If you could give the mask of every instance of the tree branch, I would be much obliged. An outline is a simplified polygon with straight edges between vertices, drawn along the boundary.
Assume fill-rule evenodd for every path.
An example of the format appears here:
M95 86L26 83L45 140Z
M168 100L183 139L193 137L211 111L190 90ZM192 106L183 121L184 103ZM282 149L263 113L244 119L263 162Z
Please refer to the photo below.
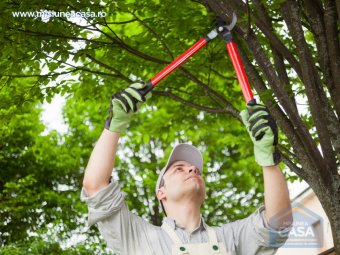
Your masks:
M133 19L129 20L120 22L109 22L105 21L105 25L112 25L110 24L115 25L119 25L131 23L137 21L137 19ZM104 24L102 23L98 23L102 25Z
M78 69L76 69L72 70L58 73L46 74L45 75L39 74L32 74L28 75L22 74L0 74L0 77L5 77L20 78L37 77L42 77L46 78L55 77L61 75L72 73L78 71Z
M82 29L93 31L98 31L94 28L90 28L94 25L91 24L86 26L82 26L76 23L70 21L66 19L59 17L58 18L58 19L73 26L75 26Z
M232 114L235 118L239 118L239 113L237 109L233 107L231 103L225 99L225 98L210 87L201 81L194 75L186 69L182 67L180 69L187 77L198 85L205 91L209 94L212 95L220 101L223 105L227 107L231 110Z
M163 39L161 38L159 34L142 20L137 17L134 13L131 13L135 18L137 20L146 28L157 38L172 61L174 58L174 57L170 50Z
M154 62L162 64L166 64L169 63L165 61L146 54L130 46L123 41L108 25L107 28L113 33L116 38L113 37L107 33L102 30L98 28L94 25L94 26L97 30L99 32L104 35L111 40L117 44L122 48L135 55L141 58ZM106 18L105 21L106 23Z
M233 109L228 108L220 109L207 107L200 105L194 103L190 101L188 101L170 92L156 90L152 92L153 94L161 96L165 96L174 99L174 100L179 102L190 107L192 107L201 111L203 111L209 113L228 113L232 115L234 115ZM240 119L239 115L237 119L239 119L240 121Z
M213 73L220 77L221 78L223 78L225 80L234 81L236 80L235 76L231 76L229 77L225 75L222 74L216 70L212 68L211 69L212 73Z
M292 106L296 107L296 111L297 111L297 107L294 94L289 79L283 57L280 52L276 51L275 45L272 44L271 40L269 40L269 43L271 47L275 65L278 77L280 81L281 81L288 93L288 97L290 98ZM271 20L263 4L260 0L253 0L254 6L255 4L256 10L259 12L259 16L264 23L266 27L272 31L274 31Z
M271 113L278 123L293 146L295 148L301 164L306 164L317 165L322 164L318 161L322 160L321 154L317 149L305 125L301 120L298 113L294 112L295 108L293 108L293 112L291 112L288 107L288 111L285 107L285 112L282 111L279 105L272 100L264 98L265 105L267 106ZM245 66L245 69L258 93L265 93L267 89L263 81L258 72L246 56L242 48L239 48L239 52L242 60ZM309 167L304 167L303 169L309 169ZM309 160L310 157L312 159L312 163ZM288 105L290 102L288 100Z
M265 23L254 13L255 22L257 26L265 35L271 43L272 46L285 57L300 78L301 75L301 69L298 62L290 51L278 38L269 27L267 27ZM242 1L236 0L226 1L222 1L202 0L205 4L222 18L228 23L231 20L226 20L226 16L225 13L229 13L230 18L232 15L231 14L237 10L241 10L243 14L247 14L247 7ZM249 31L248 27L240 22L233 29L237 34L246 39Z
M299 136L306 150L309 150L312 158L317 158L322 159L320 153L317 149L313 141L305 124L301 119L297 110L292 104L290 99L288 96L276 74L275 70L268 59L256 37L255 37L253 33L250 33L248 43L249 48L254 52L254 56L261 69L264 73L267 81L268 81L277 97L280 103L283 106L293 125L295 130ZM247 66L252 74L258 76L257 72L253 68L251 64L242 51L241 56L244 62L248 62Z
M288 0L281 5L282 13L296 46L302 68L303 81L305 85L306 91L314 121L320 141L321 148L322 148L324 161L327 165L329 170L332 169L336 169L336 164L334 152L331 143L331 141L327 127L328 120L325 118L329 113L326 111L327 107L320 107L321 105L326 106L328 103L318 76L316 77L317 72L311 55L304 37L304 33L301 26L298 9L294 1ZM327 173L323 178L329 178ZM318 169L324 169L324 167Z
M337 28L337 22L340 17L337 18L336 7L334 1L326 1L328 2L325 7L324 17L325 25L325 31L327 42L327 48L329 53L328 55L329 59L329 63L333 80L333 87L329 87L330 92L332 95L334 106L337 112L338 118L340 118L340 86L337 84L340 80L340 51L339 32Z
M98 44L113 46L113 45L117 45L131 53L143 59L153 62L163 64L168 64L168 62L148 55L135 49L130 46L126 44L121 40L118 40L108 35L108 38L112 40L112 42L102 41L90 39L79 37L62 35L46 33L42 32L33 31L29 30L25 30L19 29L18 31L26 33L29 35L33 35L37 36L48 37L64 39L78 41L84 41L93 43ZM50 39L52 38L47 38Z
M324 11L322 8L322 3L317 1L304 0L305 6L307 12L306 16L311 25L311 29L315 37L317 49L318 63L319 61L321 72L323 73L324 81L327 87L335 109L337 116L333 113L332 107L326 103L328 115L324 116L328 119L328 128L333 146L338 155L340 156L340 140L339 136L340 130L339 120L340 112L340 86L336 86L336 81L340 81L340 72L334 70L340 70L340 47L337 32L336 21L335 3L329 0L326 8L327 12L324 16Z
M288 166L290 170L291 170L300 177L306 181L310 181L310 177L302 168L298 167L295 163L290 160L290 157L285 155L285 153L289 152L290 153L287 149L282 146L280 146L279 149L282 156L282 160L285 165Z
M266 79L269 83L280 101L289 117L289 121L286 117L282 110L277 107L273 108L273 113L276 114L279 119L277 119L286 130L291 143L297 148L300 160L304 163L305 169L313 168L317 165L321 170L324 166L322 163L322 158L320 153L313 141L305 124L301 119L296 109L292 104L285 90L282 88L281 83L276 74L275 70L263 50L254 33L245 29L242 23L234 28L246 43L253 54L262 71L264 72ZM230 8L240 9L244 12L246 7L241 1L231 1L229 6L226 2L213 0L203 0L215 13L220 14L221 17L225 17L224 13L231 13ZM241 55L244 64L246 61L246 71L249 75L251 71L257 87L256 89L262 89L262 93L267 90L262 80L259 76L258 71L254 68L244 52ZM288 59L288 57L280 50L279 51ZM292 61L291 65L295 65ZM311 164L310 159L313 163Z
M84 41L93 43L98 44L108 45L112 45L112 43L111 42L95 40L85 38L81 37L71 36L56 34L47 33L35 31L20 29L17 30L17 31L25 33L28 35L35 36L48 37L57 38L70 40L77 41ZM47 38L49 39L51 38Z
M311 25L311 30L314 35L317 48L317 55L321 70L323 72L324 76L325 83L328 89L338 115L340 117L340 87L335 85L335 81L338 79L333 79L332 71L332 67L337 61L337 57L336 46L333 44L340 41L337 40L338 36L336 29L336 19L334 18L335 10L328 10L328 14L324 15L322 8L322 4L316 8L316 1L304 0L304 5L307 12L306 17ZM340 73L336 70L334 78L340 79ZM332 48L334 55L330 55L329 49ZM335 8L334 2L333 4L330 8ZM339 65L337 70L340 70L340 65ZM328 21L328 25L326 26L326 21ZM337 45L338 50L340 45ZM330 42L330 45L326 42Z
M111 71L114 71L115 73L115 77L119 78L128 82L129 83L133 82L132 81L131 79L124 75L119 71L111 66L108 65L100 61L88 54L86 54L86 57L90 59L92 61L100 66L101 66Z

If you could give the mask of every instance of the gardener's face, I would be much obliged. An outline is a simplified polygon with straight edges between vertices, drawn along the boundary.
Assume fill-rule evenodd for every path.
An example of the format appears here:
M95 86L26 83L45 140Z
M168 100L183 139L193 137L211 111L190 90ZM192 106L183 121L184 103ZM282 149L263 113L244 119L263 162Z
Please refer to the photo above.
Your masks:
M163 176L164 186L163 186L167 199L171 199L175 201L188 198L197 200L197 202L202 204L204 200L205 196L205 184L203 179L197 167L185 161L176 161L171 165Z

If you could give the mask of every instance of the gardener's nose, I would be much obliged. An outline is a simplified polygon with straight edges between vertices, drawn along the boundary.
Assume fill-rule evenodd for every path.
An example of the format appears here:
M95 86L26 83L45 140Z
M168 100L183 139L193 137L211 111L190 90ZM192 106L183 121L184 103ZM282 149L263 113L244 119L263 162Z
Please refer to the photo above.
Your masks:
M192 164L189 168L189 173L193 173L196 174L198 173L198 169L193 165Z

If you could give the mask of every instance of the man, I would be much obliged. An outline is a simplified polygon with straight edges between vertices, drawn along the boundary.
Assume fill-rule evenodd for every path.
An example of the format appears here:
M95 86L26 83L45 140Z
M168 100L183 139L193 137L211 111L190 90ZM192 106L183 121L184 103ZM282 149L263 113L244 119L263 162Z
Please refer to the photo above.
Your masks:
M201 175L203 170L203 161L201 153L193 146L188 144L178 144L173 150L166 165L160 173L156 186L156 194L167 216L163 221L162 227L155 226L130 212L124 200L124 196L116 180L112 180L111 176L120 133L126 129L132 116L137 110L140 104L147 99L143 94L144 84L136 83L126 89L115 94L112 98L111 105L112 115L106 122L105 128L94 148L87 166L83 182L82 198L88 203L89 213L89 225L97 224L102 235L107 242L108 246L118 254L135 255L141 254L146 255L150 254L165 255L185 254L206 255L213 254L228 255L274 254L279 246L283 244L288 234L291 221L291 215L289 195L286 183L278 164L279 156L276 150L277 138L277 128L275 123L264 106L255 104L249 105L247 110L241 111L241 116L254 144L254 151L256 160L263 168L265 192L265 207L260 208L247 218L217 227L209 227L201 216L200 208L205 198L205 184ZM278 217L281 213L285 211L285 217Z

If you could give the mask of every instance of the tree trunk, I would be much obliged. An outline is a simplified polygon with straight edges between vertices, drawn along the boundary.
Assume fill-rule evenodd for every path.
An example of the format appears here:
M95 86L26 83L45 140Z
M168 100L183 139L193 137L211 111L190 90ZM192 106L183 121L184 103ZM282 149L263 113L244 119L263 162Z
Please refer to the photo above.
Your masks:
M334 29L340 21L335 10L334 1L302 1L288 0L281 3L274 1L275 6L266 8L262 1L258 0L246 2L235 0L202 0L209 10L222 18L229 24L234 11L240 20L233 30L234 39L237 43L244 66L252 85L260 95L271 89L274 100L262 99L277 121L280 128L287 138L292 148L281 148L285 163L294 172L308 183L317 196L329 220L331 225L336 254L340 254L340 176L338 172L339 168L340 154L339 87L339 72L335 71L339 64L340 54L339 38ZM296 73L296 78L303 84L313 122L312 127L315 131L311 132L311 127L301 116L295 101L291 96L294 80L286 74L292 71ZM284 21L287 28L290 45L286 45L279 31L274 31L273 20ZM258 34L269 39L267 46L268 50L263 47L263 40L259 38ZM306 40L305 30L309 31L314 37L313 42ZM251 64L255 60L257 64L257 69ZM311 50L311 42L315 48ZM256 26L256 31L252 28Z
M317 184L318 181L316 180L311 181L309 184L317 196L330 222L336 254L340 254L340 178L338 174L336 177L335 175L333 181L330 186L325 184ZM325 225L322 227L326 227Z

